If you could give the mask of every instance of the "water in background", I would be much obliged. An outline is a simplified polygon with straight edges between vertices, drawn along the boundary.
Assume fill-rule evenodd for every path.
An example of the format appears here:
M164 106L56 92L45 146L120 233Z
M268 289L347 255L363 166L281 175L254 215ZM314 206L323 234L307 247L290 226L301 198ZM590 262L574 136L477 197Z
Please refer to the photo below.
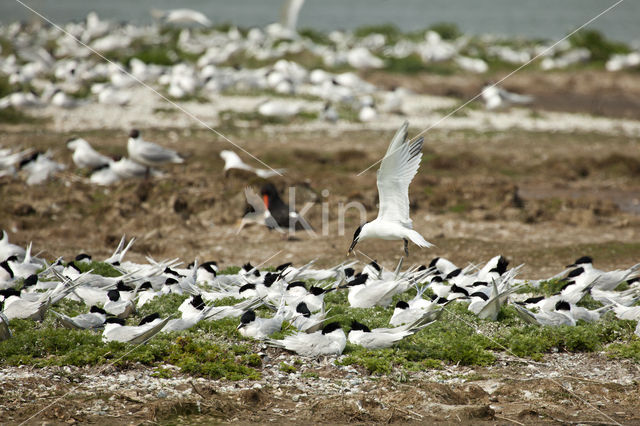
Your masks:
M488 33L546 39L557 39L584 23L615 2L615 0L306 0L299 17L299 28L311 28L324 31L336 29L353 29L361 26L391 23L406 31L422 29L439 22L454 22L465 32L473 34ZM89 11L95 10L101 17L119 21L131 21L135 23L151 23L150 9L192 8L204 12L215 24L232 23L242 27L263 26L278 20L283 0L102 0L21 0L31 7L57 23L83 19ZM628 42L640 39L640 0L626 0L588 27L600 30L611 39ZM15 0L0 0L0 22L7 23L12 21L32 19L34 15Z

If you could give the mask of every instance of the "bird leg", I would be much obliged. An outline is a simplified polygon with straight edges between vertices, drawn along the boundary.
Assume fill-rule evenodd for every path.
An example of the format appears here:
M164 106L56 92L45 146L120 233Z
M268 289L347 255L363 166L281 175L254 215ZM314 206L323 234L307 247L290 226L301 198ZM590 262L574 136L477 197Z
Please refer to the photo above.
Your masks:
M409 256L408 245L408 241L407 239L403 239L404 243L404 251L407 257Z

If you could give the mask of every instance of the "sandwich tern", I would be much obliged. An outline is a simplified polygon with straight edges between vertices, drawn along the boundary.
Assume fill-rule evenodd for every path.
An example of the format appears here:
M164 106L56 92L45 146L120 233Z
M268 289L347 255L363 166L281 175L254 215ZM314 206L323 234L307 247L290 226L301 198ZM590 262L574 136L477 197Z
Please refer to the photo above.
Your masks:
M429 247L433 245L427 241L416 231L412 229L412 221L409 216L409 203L408 188L419 167L422 155L423 136L410 144L407 138L409 122L405 122L397 132L393 138L377 173L377 184L379 195L379 211L378 216L375 220L360 225L356 230L348 254L352 252L358 242L366 239L377 238L388 240L404 240L404 253L408 256L408 241L410 240L420 247Z

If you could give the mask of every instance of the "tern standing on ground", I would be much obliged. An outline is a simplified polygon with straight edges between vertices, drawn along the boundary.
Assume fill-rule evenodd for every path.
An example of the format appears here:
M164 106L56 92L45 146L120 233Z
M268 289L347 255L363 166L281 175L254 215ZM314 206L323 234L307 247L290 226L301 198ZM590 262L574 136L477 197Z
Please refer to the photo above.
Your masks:
M429 247L433 245L427 241L416 231L412 229L412 221L409 216L409 205L408 188L419 167L422 155L423 136L412 142L407 139L408 129L408 122L405 122L397 132L393 138L377 173L377 184L379 195L379 210L378 217L374 220L361 225L356 229L348 254L352 252L357 243L363 240L375 238L390 240L404 240L404 252L408 257L408 241L410 240L420 247Z
M129 156L134 161L147 167L147 176L149 175L151 166L152 167L158 166L168 162L175 163L183 163L183 159L177 152L167 148L162 147L152 142L146 141L142 138L139 131L133 128L130 133L127 147Z

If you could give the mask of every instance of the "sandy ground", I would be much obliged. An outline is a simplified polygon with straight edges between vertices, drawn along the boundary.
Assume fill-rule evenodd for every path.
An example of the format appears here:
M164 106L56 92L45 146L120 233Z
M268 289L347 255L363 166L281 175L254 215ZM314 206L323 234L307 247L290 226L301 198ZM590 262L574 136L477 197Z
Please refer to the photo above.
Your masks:
M257 189L264 183L254 176L236 172L224 179L219 151L232 148L228 142L177 113L155 112L157 105L151 98L140 110L110 110L41 111L53 117L45 124L0 127L1 146L54 150L54 158L68 165L68 170L46 184L28 188L20 177L0 179L0 226L10 232L11 241L23 245L33 241L35 251L50 259L86 252L101 260L111 254L122 234L138 238L129 255L132 260L144 261L144 257L217 260L223 268L248 262L275 265L289 261L299 264L315 259L320 267L342 262L360 217L354 208L344 214L344 232L340 233L339 206L356 200L366 207L369 220L376 216L375 167L357 176L382 156L397 125L407 117L411 123L410 136L429 126L462 101L445 96L457 95L467 100L482 83L476 78L419 76L401 77L371 74L366 77L378 84L404 84L416 93L405 116L385 116L374 124L295 122L290 126L240 122L217 130L274 168L287 167L286 176L272 180L285 195L295 190L295 204L300 211L308 201L314 204L304 213L316 234L298 233L291 239L255 226L236 232L244 207L242 191L249 184ZM532 109L519 109L490 114L475 108L450 118L426 134L423 164L411 187L413 226L437 247L425 251L411 246L410 263L426 263L435 256L444 256L458 264L481 263L500 253L516 265L523 263L522 278L544 278L559 272L578 256L591 255L600 269L627 267L640 261L640 111L640 75L590 72L559 74L524 74L509 81L513 88L532 88L537 100ZM183 379L191 393L158 397L156 391L142 396L130 385L121 385L92 396L84 386L95 370L72 370L82 389L39 415L32 421L122 423L175 419L235 421L418 422L430 421L511 423L566 422L637 423L637 364L610 361L602 354L580 355L556 354L530 372L518 362L505 360L490 368L474 371L484 380L458 379L471 369L451 366L455 380L439 380L436 372L425 372L402 383L393 378L378 379L346 398L340 387L326 394L301 391L287 378L279 392L268 377L259 390L251 383L236 384ZM126 132L133 125L141 128L145 138L173 148L188 156L185 164L163 168L167 175L150 181L130 180L104 189L86 183L86 172L74 168L64 142L73 135L84 136L97 149L111 155L126 155ZM11 382L1 391L15 423L31 417L40 405L38 398L50 399L68 390L71 382L55 371L31 369L21 382ZM376 259L391 269L402 255L401 243L378 241L359 244L358 260ZM256 99L222 98L212 105L193 104L213 126L225 102L237 102L250 110ZM311 363L307 367L337 383L349 374L368 383L367 374ZM577 399L549 380L556 376L589 403ZM98 402L108 408L90 412L81 411ZM122 372L148 377L148 370ZM599 377L584 376L585 362L589 371ZM323 209L330 219L323 225ZM258 164L242 153L246 162Z

